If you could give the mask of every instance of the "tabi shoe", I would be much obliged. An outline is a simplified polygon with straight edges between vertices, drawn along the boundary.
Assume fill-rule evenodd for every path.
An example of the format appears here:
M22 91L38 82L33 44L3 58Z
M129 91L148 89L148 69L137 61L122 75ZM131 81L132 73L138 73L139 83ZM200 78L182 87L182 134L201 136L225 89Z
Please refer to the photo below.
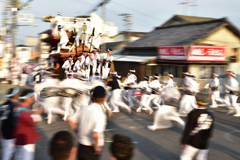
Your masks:
M129 114L131 113L131 108L126 109L128 110Z
M227 114L232 114L236 112L234 111L236 110L232 109L228 111Z
M218 106L210 106L210 108L218 108Z
M152 131L155 131L156 129L156 127L152 125L150 126L151 125L147 126L148 129Z
M156 129L165 129L170 128L174 125L171 124L169 125L165 125L157 126Z
M151 115L154 111L151 109L149 111L149 115Z
M114 110L111 112L116 113L120 112L118 111L120 110Z
M179 113L179 116L182 117L187 117L187 114L185 113Z
M141 108L139 106L136 111L136 112L140 113L138 112L141 112Z
M240 113L238 113L236 114L232 115L235 117L240 117Z
M151 108L154 108L152 109L158 110L159 108L155 106Z

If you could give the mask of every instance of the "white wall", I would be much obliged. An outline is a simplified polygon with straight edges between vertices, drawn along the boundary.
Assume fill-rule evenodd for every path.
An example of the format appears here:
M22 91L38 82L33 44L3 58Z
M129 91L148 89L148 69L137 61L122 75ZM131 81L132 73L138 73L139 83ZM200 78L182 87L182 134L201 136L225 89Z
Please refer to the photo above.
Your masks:
M96 14L97 13L92 12L90 15L92 24L92 27L95 27L95 32L96 34L101 33L105 34L106 36L107 37L103 38L102 39L101 45L103 43L112 42L110 38L108 37L111 37L117 34L118 34L118 28L115 24L110 22L106 22L105 25L101 17Z
M17 47L16 50L16 56L18 59L18 63L27 63L31 58L31 48L29 47Z

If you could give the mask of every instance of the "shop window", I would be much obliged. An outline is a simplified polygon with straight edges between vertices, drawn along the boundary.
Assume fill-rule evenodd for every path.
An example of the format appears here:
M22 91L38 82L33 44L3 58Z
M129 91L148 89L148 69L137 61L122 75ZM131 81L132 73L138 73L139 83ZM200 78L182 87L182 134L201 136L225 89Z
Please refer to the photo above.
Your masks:
M203 67L200 67L200 77L199 75L200 79L210 79L213 71L211 70L213 70L212 67L205 66L201 66Z
M181 68L181 66L167 65L162 65L161 68L161 73L164 77L165 76L168 74L173 74L174 77L177 77L178 75L179 70L178 70L180 66Z
M219 75L219 79L220 78L224 77L224 70L225 70L224 66L202 66L201 68L200 66L199 77L201 79L210 79L212 78L212 74L215 73L217 73Z

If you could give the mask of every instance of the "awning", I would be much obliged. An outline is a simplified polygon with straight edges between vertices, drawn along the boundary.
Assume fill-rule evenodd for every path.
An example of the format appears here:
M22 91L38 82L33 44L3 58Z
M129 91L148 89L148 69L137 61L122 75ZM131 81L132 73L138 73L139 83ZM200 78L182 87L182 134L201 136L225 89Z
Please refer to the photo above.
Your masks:
M113 61L120 62L120 61L123 62L136 62L144 64L144 63L148 63L148 62L156 60L158 57L156 56L136 56L120 55L113 55Z

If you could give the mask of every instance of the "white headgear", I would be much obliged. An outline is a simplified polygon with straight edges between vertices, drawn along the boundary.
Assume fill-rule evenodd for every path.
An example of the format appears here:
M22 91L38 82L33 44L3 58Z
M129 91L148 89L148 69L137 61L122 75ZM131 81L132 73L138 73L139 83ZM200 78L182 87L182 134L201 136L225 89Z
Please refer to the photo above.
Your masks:
M172 74L168 74L169 77L173 78L174 76Z
M235 73L231 72L230 75L233 75L231 76L236 77Z
M216 73L214 73L212 74L218 77L218 74Z
M129 70L130 72L135 73L135 70Z

